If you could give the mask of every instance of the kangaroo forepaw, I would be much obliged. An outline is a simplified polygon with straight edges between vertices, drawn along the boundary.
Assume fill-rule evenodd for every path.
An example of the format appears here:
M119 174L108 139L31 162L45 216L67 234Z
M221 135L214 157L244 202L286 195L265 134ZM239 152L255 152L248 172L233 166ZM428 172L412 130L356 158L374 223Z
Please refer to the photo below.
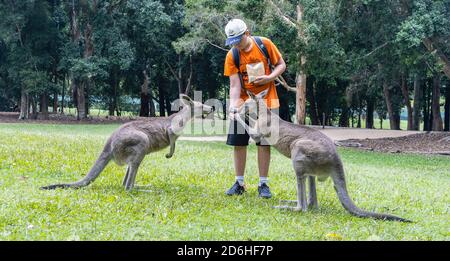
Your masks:
M170 154L166 154L165 156L166 158L170 158L174 155L172 154L168 153Z
M316 202L309 202L308 204L308 208L313 209L318 209L318 203Z
M294 212L303 211L307 211L307 207L305 206L303 206L303 207L299 205L297 200L281 200L279 201L281 205L277 206L274 206L274 208L278 209L294 211Z
M274 206L273 208L277 209L286 210L297 212L298 212L302 211L302 209L303 208L301 208L297 206L293 207L295 206L281 205L279 206ZM305 211L307 210L303 210L304 211Z
M298 203L298 201L296 200L280 200L279 203L283 205L289 205L293 206L292 205L296 206Z

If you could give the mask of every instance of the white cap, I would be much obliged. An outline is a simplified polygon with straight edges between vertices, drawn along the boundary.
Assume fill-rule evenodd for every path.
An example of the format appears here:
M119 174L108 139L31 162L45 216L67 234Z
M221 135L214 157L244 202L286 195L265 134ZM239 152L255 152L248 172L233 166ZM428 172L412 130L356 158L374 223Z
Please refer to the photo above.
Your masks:
M247 26L243 20L239 19L233 19L228 22L228 23L225 28L225 32L227 36L227 39L225 45L231 45L240 42L243 35L247 30Z

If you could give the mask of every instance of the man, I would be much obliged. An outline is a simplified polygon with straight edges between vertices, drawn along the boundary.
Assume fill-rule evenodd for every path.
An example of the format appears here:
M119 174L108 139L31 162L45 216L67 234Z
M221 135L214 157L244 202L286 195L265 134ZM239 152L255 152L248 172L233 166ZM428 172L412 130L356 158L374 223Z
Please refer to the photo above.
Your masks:
M225 26L225 32L227 36L226 45L231 45L239 51L239 68L236 67L232 50L229 51L226 57L224 69L224 75L229 76L230 82L230 108L229 113L231 122L227 140L228 145L234 146L234 162L236 181L232 187L225 193L228 195L240 195L245 192L244 177L249 136L237 122L234 118L234 114L237 113L237 108L248 98L247 91L257 94L268 89L265 99L267 106L272 109L280 108L274 80L285 71L286 65L278 49L269 39L262 37L260 38L268 52L273 69L270 68L268 60L257 45L254 38L250 34L244 21L237 19L233 19ZM260 180L258 188L259 197L268 198L272 196L268 183L268 173L270 161L270 146L267 145L257 144L258 150L258 164ZM264 67L264 74L255 77L251 75L251 81L246 68L259 68ZM242 76L244 86L242 86L239 72Z

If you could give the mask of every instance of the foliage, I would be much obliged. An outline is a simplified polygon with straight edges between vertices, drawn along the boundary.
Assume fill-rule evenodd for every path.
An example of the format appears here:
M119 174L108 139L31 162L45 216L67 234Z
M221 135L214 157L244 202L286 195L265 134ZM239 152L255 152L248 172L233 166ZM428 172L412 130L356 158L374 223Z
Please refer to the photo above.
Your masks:
M126 104L120 104L121 96L140 97L146 73L148 77L148 91L152 101L161 111L168 110L170 102L191 83L191 90L202 90L205 98L217 98L225 100L228 92L228 79L223 76L223 64L228 47L224 45L225 36L224 27L230 18L241 18L245 20L252 34L269 37L279 48L287 64L284 77L291 86L295 85L296 74L300 69L307 74L307 98L309 115L325 113L330 120L326 124L335 124L344 112L369 114L369 105L374 104L374 112L393 108L395 113L412 99L414 80L419 79L422 89L430 88L424 83L442 74L450 54L450 2L443 0L404 0L388 1L368 0L346 1L327 0L323 1L303 0L227 1L200 0L140 1L136 0L118 1L46 1L28 0L22 1L2 0L0 4L0 93L2 103L18 104L22 89L32 95L72 93L77 80L90 80L86 93L90 101L101 100L111 113L119 112ZM295 98L293 94L280 92L283 105L293 114ZM406 80L410 97L404 98L399 86L403 76ZM78 41L73 34L73 14L80 33ZM387 102L384 98L383 85L387 87L393 98ZM441 81L441 96L446 93L448 79ZM297 22L297 7L303 7L302 22ZM92 55L84 57L90 40L92 44ZM430 40L433 50L426 48L424 40ZM87 34L88 25L92 26L92 35ZM430 97L421 97L426 105ZM307 63L301 64L300 57L304 57ZM428 108L422 107L421 114L425 114Z

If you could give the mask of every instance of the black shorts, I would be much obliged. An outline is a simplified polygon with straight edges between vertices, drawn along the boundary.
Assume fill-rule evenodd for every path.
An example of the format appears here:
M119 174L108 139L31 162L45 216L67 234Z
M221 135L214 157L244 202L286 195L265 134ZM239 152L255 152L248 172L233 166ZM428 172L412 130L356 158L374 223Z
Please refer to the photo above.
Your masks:
M248 146L250 137L248 133L245 129L238 121L234 120L235 121L230 121L229 131L228 132L226 144L228 145L235 146ZM264 145L257 141L256 145L259 146L271 146L269 145Z

